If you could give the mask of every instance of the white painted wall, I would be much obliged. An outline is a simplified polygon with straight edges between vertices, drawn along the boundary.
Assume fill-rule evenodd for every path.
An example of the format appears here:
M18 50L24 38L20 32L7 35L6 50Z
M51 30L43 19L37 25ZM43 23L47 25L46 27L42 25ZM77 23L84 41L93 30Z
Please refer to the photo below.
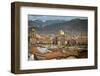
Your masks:
M10 46L11 42L10 38L11 34L11 22L10 24L11 19L10 10L11 12L10 7L11 9L10 4L10 3L14 1L18 1L33 2L45 3L62 4L66 4L81 5L94 6L98 6L99 8L98 8L99 10L98 15L99 13L98 18L99 16L98 21L99 19L98 24L98 29L99 27L98 31L99 29L98 33L100 33L100 24L99 20L100 22L100 0L1 0L0 3L0 76L56 76L54 75L59 76L100 76L99 73L100 75L100 59L99 59L99 63L98 61L99 66L98 70L89 70L73 71L58 72L46 73L31 74L27 74L15 75L11 73L10 72L10 68L11 52L11 47L10 49L11 45ZM99 46L98 47L100 46L100 34L98 36L98 42ZM100 58L100 48L98 48L99 57Z

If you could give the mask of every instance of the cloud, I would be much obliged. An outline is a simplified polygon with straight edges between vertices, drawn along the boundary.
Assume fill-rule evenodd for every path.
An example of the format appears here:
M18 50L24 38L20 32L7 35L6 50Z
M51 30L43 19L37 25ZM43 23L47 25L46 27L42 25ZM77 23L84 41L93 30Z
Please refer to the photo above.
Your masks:
M28 19L30 20L34 20L32 21L37 20L45 21L48 20L66 20L67 21L78 18L79 19L87 19L87 17L74 16L58 16L46 15L28 15Z

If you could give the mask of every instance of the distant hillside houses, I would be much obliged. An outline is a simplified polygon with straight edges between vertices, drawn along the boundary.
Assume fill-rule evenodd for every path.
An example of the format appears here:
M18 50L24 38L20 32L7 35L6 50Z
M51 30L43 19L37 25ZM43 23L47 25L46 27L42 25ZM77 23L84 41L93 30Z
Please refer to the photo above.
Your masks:
M58 34L52 36L45 34L47 35L43 34L38 34L33 27L32 31L29 32L29 37L28 35L29 41L29 43L32 44L48 44L61 45L77 45L82 44L83 45L87 44L88 41L87 38L88 40L87 36L82 35L84 36L81 35L80 37L80 35L72 36L66 33L62 30L60 30L59 29Z

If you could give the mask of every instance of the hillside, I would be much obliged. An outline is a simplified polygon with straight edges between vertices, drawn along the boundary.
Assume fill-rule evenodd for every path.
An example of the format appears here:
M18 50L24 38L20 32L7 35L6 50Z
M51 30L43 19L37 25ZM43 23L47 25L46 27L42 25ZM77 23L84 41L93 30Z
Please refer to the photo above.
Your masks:
M81 32L86 33L88 30L88 24L87 19L73 19L69 21L61 20L48 20L44 22L40 20L29 21L28 24L29 22L28 26L29 24L29 30L32 30L30 29L35 28L38 33L51 34L57 33L59 30L62 30L66 32L73 33L80 33Z

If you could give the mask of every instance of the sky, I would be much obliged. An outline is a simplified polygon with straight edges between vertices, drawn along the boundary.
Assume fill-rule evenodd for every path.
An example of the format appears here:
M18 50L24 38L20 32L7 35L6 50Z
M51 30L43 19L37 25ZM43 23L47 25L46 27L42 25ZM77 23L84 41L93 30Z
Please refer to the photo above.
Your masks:
M73 16L54 16L50 15L52 16L48 15L28 15L28 19L33 21L36 20L46 21L47 20L66 20L67 21L78 18L79 19L87 19L87 17L83 17Z

